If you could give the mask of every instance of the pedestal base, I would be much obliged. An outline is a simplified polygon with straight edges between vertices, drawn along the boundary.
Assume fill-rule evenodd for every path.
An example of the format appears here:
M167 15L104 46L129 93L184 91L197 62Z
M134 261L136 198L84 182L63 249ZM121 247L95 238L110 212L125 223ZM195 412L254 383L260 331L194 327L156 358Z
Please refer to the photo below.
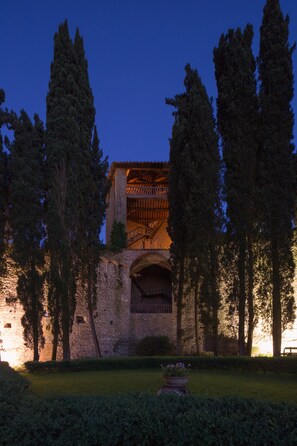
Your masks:
M178 395L180 396L184 396L189 395L192 393L184 386L172 386L164 385L158 390L157 395L165 394L169 393L173 393Z

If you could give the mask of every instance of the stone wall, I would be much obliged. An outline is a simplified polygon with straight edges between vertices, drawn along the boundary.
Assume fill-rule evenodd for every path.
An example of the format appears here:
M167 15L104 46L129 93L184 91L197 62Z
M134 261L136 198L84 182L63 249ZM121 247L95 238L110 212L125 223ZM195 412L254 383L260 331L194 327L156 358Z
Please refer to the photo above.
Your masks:
M21 324L21 319L23 315L23 309L18 301L16 291L17 279L13 268L13 264L8 262L7 275L1 282L0 291L0 348L1 360L10 362L12 365L19 364L32 359L33 354L31 350L24 345L23 332L23 328Z
M118 254L107 253L102 257L98 273L97 306L93 314L97 334L103 356L122 355L134 354L135 343L146 336L155 335L167 335L174 343L176 335L176 307L173 301L172 313L130 313L131 295L131 281L130 276L131 266L135 267L135 261L148 257L150 263L157 255L159 261L163 258L165 262L169 257L169 252L165 250L126 250ZM23 312L22 307L18 302L16 294L16 277L13 266L9 263L7 276L2 280L0 291L0 346L1 360L7 361L14 365L20 364L33 358L33 352L24 345L23 330L21 323ZM87 358L95 356L95 350L92 338L87 307L83 289L79 287L77 293L77 305L71 337L71 358ZM185 301L183 318L184 338L183 346L185 353L192 353L196 351L195 339L194 296L188 295ZM254 348L255 354L272 352L272 341L270 336L264 333L259 324L255 331ZM52 338L50 322L45 309L45 316L43 320L43 325L46 342L40 356L41 361L51 359ZM226 314L227 308L223 305L220 314L220 326L222 335L234 340L236 336L236 320L234 326L230 328ZM297 319L292 329L284 331L282 348L289 346L297 346ZM203 334L200 329L200 346L202 350ZM61 348L57 356L61 359ZM297 288L297 279L295 279L295 291Z
M125 250L117 255L109 253L102 257L98 273L97 306L93 314L97 334L102 354L107 355L126 355L134 353L135 343L147 335L167 335L173 342L175 335L175 309L173 305L173 313L163 314L139 314L130 312L131 290L130 267L137 258L147 254L154 256L155 251L141 250ZM3 278L0 295L0 345L1 359L9 361L13 365L20 364L28 360L32 360L33 354L24 344L21 320L23 313L22 307L18 302L16 295L16 276L12 267L9 267L7 278ZM77 293L77 304L71 336L71 358L86 358L95 356L95 348L93 342L84 290L79 286ZM45 316L43 320L44 335L46 340L44 348L41 352L40 360L49 360L51 356L51 342L52 338L50 321L45 310ZM157 252L166 259L170 256L167 250ZM58 358L61 358L61 349L58 349Z
M124 355L133 354L136 342L146 336L153 335L167 335L173 342L175 337L175 310L173 305L173 313L161 314L130 313L131 289L130 268L134 261L139 257L145 254L154 254L154 252L138 250L125 250L118 255L108 254L101 258L101 264L98 273L97 308L94 312L96 329L101 349L102 355ZM88 357L94 355L94 347L90 341L91 337L89 326L87 309L84 300L80 297L75 317L82 316L87 323L79 323L75 320L72 336L72 354L78 357ZM168 258L168 251L157 251L166 258Z

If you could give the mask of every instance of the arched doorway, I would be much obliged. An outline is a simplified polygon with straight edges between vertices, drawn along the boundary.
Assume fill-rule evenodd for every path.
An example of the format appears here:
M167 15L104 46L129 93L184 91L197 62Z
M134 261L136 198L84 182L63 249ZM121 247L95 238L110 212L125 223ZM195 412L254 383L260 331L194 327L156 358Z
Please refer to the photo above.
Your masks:
M169 260L160 254L148 253L136 259L131 266L130 270L131 284L131 313L172 313L172 296L171 273L171 266Z

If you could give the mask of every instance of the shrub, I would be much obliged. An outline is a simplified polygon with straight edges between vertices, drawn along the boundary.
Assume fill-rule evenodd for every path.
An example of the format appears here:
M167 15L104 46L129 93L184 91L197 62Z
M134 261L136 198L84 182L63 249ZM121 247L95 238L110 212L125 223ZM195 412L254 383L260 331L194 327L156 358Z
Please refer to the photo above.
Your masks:
M11 421L17 413L19 409L19 406L24 396L25 390L29 384L28 380L21 376L11 368L9 367L8 363L4 362L0 362L0 427L2 428L0 431L0 439L1 437L1 430L5 430L7 423Z
M2 439L2 445L17 445L28 446L40 444L45 446L96 445L112 446L117 445L195 445L249 445L292 446L296 444L297 428L296 424L297 414L297 407L284 404L272 404L236 398L211 399L170 395L156 396L143 394L111 397L83 397L61 398L40 400L25 408L11 423L9 432Z
M26 369L30 372L49 372L107 370L123 370L151 368L160 368L161 364L165 365L172 362L172 356L152 356L148 357L118 357L95 359L87 359L64 361L54 361L38 362L30 361L25 363ZM200 369L240 370L249 371L276 372L277 373L293 373L297 375L297 357L282 357L278 358L266 357L257 357L253 358L245 357L229 357L189 356L185 357L177 356L173 358L175 362L183 362L190 364L191 370Z
M166 336L147 336L140 341L136 346L136 354L140 356L152 356L169 355L173 352L173 347L168 337Z
M109 247L111 251L116 253L121 251L127 247L127 234L125 231L125 226L122 222L118 221L115 220L113 224L110 241Z

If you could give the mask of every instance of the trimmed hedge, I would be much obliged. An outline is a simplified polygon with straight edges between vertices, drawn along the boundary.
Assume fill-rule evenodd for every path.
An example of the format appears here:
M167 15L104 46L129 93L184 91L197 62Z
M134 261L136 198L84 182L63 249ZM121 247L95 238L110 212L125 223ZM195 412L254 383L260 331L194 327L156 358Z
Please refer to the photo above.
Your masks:
M26 389L28 382L5 364L0 363L0 446L33 446L37 445L52 446L122 446L138 445L157 446L217 445L248 446L296 446L297 430L297 405L271 403L232 397L224 398L200 398L188 396L182 397L172 394L158 396L143 394L107 397L73 397L41 398L33 397Z
M7 424L18 412L20 403L24 397L25 391L29 384L28 380L21 376L19 374L9 367L8 363L4 362L0 362L0 442L4 430Z
M231 445L242 446L249 445L291 446L296 445L297 431L297 407L284 404L272 404L235 398L209 399L171 395L154 396L141 394L137 395L110 397L80 397L48 399L36 401L33 405L25 405L22 410L12 421L9 429L2 438L1 446L16 445L29 446L41 444L45 446L98 445L110 446L123 445L173 445L179 446L194 445Z
M31 361L24 363L28 372L74 371L103 370L138 369L145 368L160 368L160 365L175 362L183 362L190 365L191 369L211 369L232 370L272 372L297 373L297 357L281 357L277 358L267 357L219 357L199 356L177 357L155 356L153 357L123 357L95 359L88 359L65 361L55 361L37 362Z

